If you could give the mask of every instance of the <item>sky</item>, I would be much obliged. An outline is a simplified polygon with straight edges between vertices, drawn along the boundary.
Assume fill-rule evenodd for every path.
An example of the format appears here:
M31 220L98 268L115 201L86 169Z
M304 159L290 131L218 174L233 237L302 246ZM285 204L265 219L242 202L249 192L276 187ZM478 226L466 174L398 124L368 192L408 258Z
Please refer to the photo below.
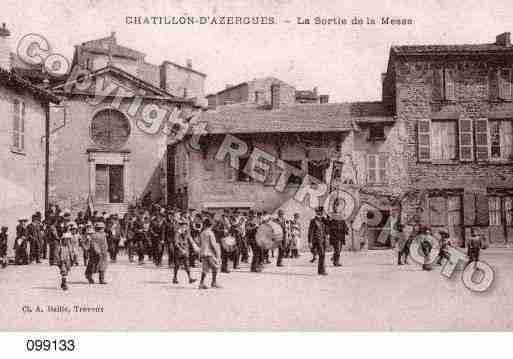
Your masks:
M379 100L381 95L380 76L386 69L390 47L394 45L431 44L492 43L500 32L513 31L513 0L486 1L476 0L419 0L345 1L323 0L263 0L259 1L225 0L151 0L143 1L79 0L72 2L65 0L44 1L36 0L2 0L1 22L6 22L14 43L28 33L36 33L44 36L50 43L53 51L71 59L74 45L93 39L107 36L115 30L118 43L146 53L146 60L157 65L166 59L183 65L190 57L194 68L207 74L205 89L207 93L219 91L229 84L235 84L263 76L274 76L293 85L298 89L311 89L317 86L320 93L330 94L330 102ZM278 23L271 25L126 25L125 16L259 16L274 17ZM345 18L350 22L354 16L376 18L378 25L333 25L297 24L297 17L313 19L318 16ZM412 25L380 25L380 19L387 16L414 20Z

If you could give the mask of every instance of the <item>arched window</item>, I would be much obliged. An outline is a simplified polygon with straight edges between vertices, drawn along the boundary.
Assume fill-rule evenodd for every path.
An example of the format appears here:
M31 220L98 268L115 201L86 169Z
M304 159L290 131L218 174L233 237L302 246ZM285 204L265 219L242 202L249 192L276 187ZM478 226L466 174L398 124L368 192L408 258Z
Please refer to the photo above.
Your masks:
M119 111L112 109L105 109L96 113L93 118L91 124L91 138L99 146L110 148L118 148L125 144L129 137L130 133L130 125L128 119Z

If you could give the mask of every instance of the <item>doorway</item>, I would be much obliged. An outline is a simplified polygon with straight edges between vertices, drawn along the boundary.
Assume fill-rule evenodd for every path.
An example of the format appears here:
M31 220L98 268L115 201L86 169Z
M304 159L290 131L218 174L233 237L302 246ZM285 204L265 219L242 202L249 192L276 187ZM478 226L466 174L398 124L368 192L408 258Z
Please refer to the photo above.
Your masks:
M118 165L96 164L95 179L95 201L98 203L123 203L124 199L124 186L123 179L124 165Z

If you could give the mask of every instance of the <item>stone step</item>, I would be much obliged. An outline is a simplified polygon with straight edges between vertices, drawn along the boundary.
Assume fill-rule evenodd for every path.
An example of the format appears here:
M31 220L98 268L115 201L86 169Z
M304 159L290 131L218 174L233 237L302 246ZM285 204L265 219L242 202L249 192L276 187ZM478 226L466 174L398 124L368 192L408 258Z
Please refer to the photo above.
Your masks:
M113 214L117 214L121 217L126 213L128 212L128 203L108 203L96 204L96 203L92 206L94 206L94 210L98 211L99 214L106 212L108 216L109 215Z

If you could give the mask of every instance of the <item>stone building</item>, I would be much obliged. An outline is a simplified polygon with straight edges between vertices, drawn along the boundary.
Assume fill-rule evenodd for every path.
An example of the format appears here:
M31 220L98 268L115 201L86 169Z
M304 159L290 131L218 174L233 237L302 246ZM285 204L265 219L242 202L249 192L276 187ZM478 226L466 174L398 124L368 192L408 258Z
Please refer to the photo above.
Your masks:
M259 210L271 213L282 207L290 217L295 212L300 213L305 226L314 213L307 201L298 204L296 197L306 175L315 178L313 185L324 182L330 188L320 199L323 204L330 192L337 189L348 191L359 202L368 202L384 214L380 221L367 228L365 233L353 233L356 243L347 243L354 248L360 248L362 243L370 248L383 246L375 240L396 205L394 198L400 196L398 189L405 186L406 169L402 159L405 133L396 122L389 108L381 102L367 102L320 104L284 104L280 97L289 87L282 91L281 84L274 84L269 96L271 101L270 106L263 106L257 103L243 103L221 106L201 114L197 119L198 123L206 123L206 134L200 138L201 151L197 151L188 144L188 139L171 147L168 180L171 185L169 198L174 198L180 207L218 211L225 209ZM228 156L223 156L220 150L227 140L234 139L248 145L247 151L241 156L237 167L233 169ZM269 168L255 178L248 174L248 167L257 162L267 163ZM265 152L264 159L253 157L255 150ZM292 88L292 99L295 92Z
M200 108L204 98L203 90L205 75L193 69L190 60L185 67L166 61L158 66L144 62L145 55L135 50L119 45L113 33L112 36L87 42L75 47L71 73L63 82L52 86L52 91L62 99L60 106L52 108L50 171L50 197L52 201L75 212L84 209L91 201L95 210L119 213L124 213L130 203L145 200L165 203L167 195L166 173L168 136L173 130L173 125L188 118Z
M298 91L294 86L290 85L279 79L272 77L265 77L252 80L235 85L226 85L226 88L214 94L207 95L208 109L214 109L218 106L240 103L251 103L263 106L272 106L272 99L271 94L273 85L280 89L279 97L281 105L290 105L296 103L329 103L329 95L319 95L317 89Z
M512 122L513 116L512 89L513 49L509 32L497 36L495 43L468 45L401 46L391 47L384 89L384 97L392 100L397 120L406 126L408 137L405 149L408 185L404 190L403 217L412 218L431 225L436 230L445 226L463 244L472 226L480 226L492 245L511 244L513 239L513 139Z
M25 218L30 220L30 216L37 211L44 213L45 203L45 197L46 131L46 125L48 121L47 111L50 103L58 103L58 98L50 93L34 85L14 71L9 38L10 34L4 23L0 29L0 112L1 116L0 125L0 226L8 226L10 235L9 242L9 250L12 250L12 242L18 219Z

